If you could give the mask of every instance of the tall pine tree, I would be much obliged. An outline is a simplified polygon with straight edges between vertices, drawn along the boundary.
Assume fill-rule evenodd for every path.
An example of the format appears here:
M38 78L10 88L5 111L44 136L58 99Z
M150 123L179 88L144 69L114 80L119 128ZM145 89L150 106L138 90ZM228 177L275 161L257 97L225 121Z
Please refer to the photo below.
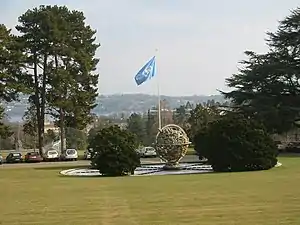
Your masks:
M22 74L23 65L22 61L23 59L22 54L18 47L18 43L16 41L16 37L12 35L10 30L5 27L5 26L0 24L0 101L1 103L5 102L9 102L13 101L18 100L18 96L19 92L26 92L26 87L23 82L21 74ZM9 128L2 123L4 122L0 122L0 136L6 138L12 134ZM0 109L0 121L2 121L5 115L5 110L1 104Z
M95 70L98 60L94 58L96 51L99 45L94 43L94 39L95 31L85 24L85 19L82 12L74 11L70 11L67 7L49 6L39 6L41 7L29 10L19 18L19 25L15 27L21 34L19 41L22 45L22 50L26 58L27 78L28 85L32 87L31 97L34 101L36 112L38 127L38 134L39 150L42 154L45 115L48 113L55 117L62 131L62 139L64 139L64 128L67 120L70 123L76 121L74 126L82 128L90 121L90 111L94 107L97 94L98 75L91 73Z
M233 88L234 90L223 94L234 102L234 109L260 121L268 128L269 132L275 133L279 133L287 131L291 129L295 126L295 121L300 119L300 51L300 8L298 8L280 22L277 31L273 33L268 33L268 38L267 43L269 47L269 51L264 54L259 54L250 51L246 52L247 60L242 61L240 71L227 80L228 86Z

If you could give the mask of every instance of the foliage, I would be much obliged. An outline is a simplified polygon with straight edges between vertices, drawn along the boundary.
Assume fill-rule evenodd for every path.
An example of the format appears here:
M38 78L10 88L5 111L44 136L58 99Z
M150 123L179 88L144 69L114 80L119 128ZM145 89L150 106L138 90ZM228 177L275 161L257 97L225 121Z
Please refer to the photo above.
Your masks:
M61 34L60 38L54 48L54 63L53 74L48 83L53 87L48 91L46 96L51 110L51 114L55 119L59 121L59 126L61 130L61 139L64 140L65 131L64 126L78 129L84 129L91 121L91 110L96 106L95 102L97 95L98 74L93 74L92 71L94 71L99 60L94 58L97 49L99 45L94 43L95 39L94 36L95 32L90 27L85 25L83 13L76 11L70 11L65 7L59 7L57 11L54 11L53 15L56 19L57 27L55 36ZM64 149L64 145L60 148Z
M27 147L34 148L35 151L35 149L37 145L37 134L38 134L37 130L38 130L36 113L35 106L32 104L31 103L25 112L23 118L24 124L23 122L23 127L25 146L23 147Z
M146 126L145 128L146 122L144 119L140 114L135 113L131 114L127 121L127 130L136 135L140 143L146 144Z
M192 110L188 108L184 105L182 105L177 108L176 107L174 114L173 112L173 117L174 123L186 130L188 126L187 127L189 115L189 110Z
M59 140L59 135L52 130L53 129L48 129L44 135L44 144L48 144Z
M10 128L9 126L8 126L3 123L3 119L5 115L5 111L4 108L0 106L0 137L4 139L5 139L11 136L13 133Z
M26 70L26 85L31 88L31 98L36 109L37 127L39 146L40 151L42 151L44 127L45 114L50 113L60 124L62 139L64 134L64 127L67 126L79 129L83 129L90 121L90 111L96 106L95 102L97 94L98 74L92 74L99 60L94 58L97 49L99 45L94 43L95 39L95 31L85 24L85 18L83 13L75 10L71 11L66 6L41 6L28 11L19 17L19 25L15 27L21 34L18 41L24 54Z
M268 33L268 38L267 43L269 47L269 51L264 54L259 54L249 51L245 52L248 59L241 62L241 67L238 73L227 79L228 86L234 88L234 90L226 93L224 92L225 97L231 99L235 105L234 110L245 114L262 122L270 133L282 133L291 129L295 126L295 121L300 120L300 86L299 79L300 69L299 65L300 59L299 55L300 51L299 49L300 41L298 37L300 32L300 8L296 8L290 15L280 22L276 33Z
M49 51L52 45L54 38L49 38L51 35L50 23L51 24L47 7L41 5L40 8L34 8L33 10L29 10L19 17L18 22L20 23L15 27L20 34L18 41L20 48L24 56L24 64L26 71L24 74L26 85L31 88L30 97L36 109L36 115L39 151L41 155L42 153L44 126L46 102L45 96L48 77L49 76L48 63Z
M212 122L207 126L200 130L195 137L195 150L208 159L208 161L212 166L215 171L239 171L262 170L269 169L275 166L277 162L276 158L278 153L277 147L270 135L268 134L263 126L255 121L238 114L233 113L229 113L219 118L221 119Z
M116 123L113 123L118 121L114 121L114 118L111 118L102 116L98 118L94 118L93 127L88 131L87 140L88 144L92 140L99 130L106 128L107 128L114 125Z
M24 123L23 125L23 129L24 133L25 133L31 136L36 137L37 135L37 123L36 108L32 102L30 102L29 106L25 112L23 118Z
M26 143L24 143L26 147L33 148L35 149L38 143L37 141L38 129L37 115L36 108L32 101L32 98L29 98L29 106L25 112L23 118L23 124L24 140L21 140ZM57 135L53 130L49 129L44 133L43 138L43 145L48 144L52 142L56 139L57 139Z
M96 31L92 30L89 26L85 25L85 18L82 12L74 11L70 11L65 7L60 7L52 14L56 19L56 30L53 31L58 39L54 47L54 65L52 69L53 74L48 83L53 87L47 94L49 105L58 111L51 114L58 119L61 119L59 110L62 109L64 113L64 117L66 122L66 126L81 129L85 128L86 125L91 122L91 110L96 106L95 102L97 95L98 74L93 73L96 69L99 60L95 58L95 54L100 44L95 44L95 36Z
M207 126L210 122L214 121L219 118L220 112L217 105L209 105L205 106L201 104L197 104L195 108L194 109L190 111L190 116L187 121L189 124L188 135L191 140L193 140L198 131Z
M85 132L85 131L80 130L69 127L67 128L66 129L66 142L67 148L74 148L78 150L85 150L87 147L87 135Z
M14 144L12 139L11 137L9 138L4 139L0 138L0 150L7 150L14 149Z
M23 67L22 64L22 54L18 49L16 40L15 36L11 34L11 30L7 29L3 24L0 24L0 102L9 102L13 101L18 100L18 96L19 92L26 92L26 86L24 86L23 80L21 75ZM5 114L5 110L1 105L0 110L0 135L2 138L6 138L12 135L11 129L8 126L4 125L3 121Z
M156 110L158 109L154 107L151 109L149 109L146 116L147 116L146 125L145 124L146 130L146 137L145 144L147 145L151 145L155 142L155 138L158 130L158 122L157 115L155 115L151 112L154 110Z
M3 24L0 24L0 99L3 101L10 102L14 100L17 100L19 92L26 92L26 87L23 82L22 76L22 54L19 49L16 41L16 37L11 34L11 30L7 29Z
M139 156L135 151L138 146L138 142L136 136L127 130L123 130L116 126L110 126L112 127L105 128L98 131L95 136L91 139L89 144L89 148L92 148L95 153L95 157L92 159L92 163L95 168L99 169L100 173L104 175L111 176L120 176L128 174L133 172L136 167L140 165L140 160Z

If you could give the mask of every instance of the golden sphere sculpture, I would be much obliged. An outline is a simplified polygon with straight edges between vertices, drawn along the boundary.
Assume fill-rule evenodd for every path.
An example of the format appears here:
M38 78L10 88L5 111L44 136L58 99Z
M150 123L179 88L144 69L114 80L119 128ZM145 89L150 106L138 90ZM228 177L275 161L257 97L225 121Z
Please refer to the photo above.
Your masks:
M166 163L164 167L166 169L178 169L179 161L184 157L187 152L190 142L188 137L186 133L180 126L174 124L170 124L165 126L159 130L156 136L156 141L155 146L156 152L162 161L166 162Z

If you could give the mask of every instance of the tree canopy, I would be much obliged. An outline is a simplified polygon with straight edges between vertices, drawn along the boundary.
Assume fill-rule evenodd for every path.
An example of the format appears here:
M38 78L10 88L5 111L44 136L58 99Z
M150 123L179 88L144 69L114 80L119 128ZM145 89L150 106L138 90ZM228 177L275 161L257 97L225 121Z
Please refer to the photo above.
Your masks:
M16 41L15 36L11 34L11 30L7 29L5 25L0 24L0 102L9 102L13 101L18 100L18 95L20 91L26 93L27 89L26 85L24 85L22 74L23 65L22 62L23 57L22 56L22 52L20 52L18 48L18 44ZM12 133L9 127L5 126L3 122L1 122L0 125L0 135L3 139L13 134ZM5 116L5 110L1 104L0 109L0 122Z
M142 115L136 114L138 113L135 113L131 114L127 121L127 130L136 135L140 143L145 143L146 141L146 123Z
M234 105L234 110L242 112L248 116L257 119L263 123L270 133L281 133L289 130L295 126L295 121L299 120L300 114L300 85L299 81L300 77L300 41L299 37L300 33L300 8L298 8L280 22L277 31L273 33L271 32L267 33L268 36L267 43L269 47L268 53L260 54L250 51L245 52L247 59L241 62L241 66L239 72L226 80L229 87L234 89L228 93L222 92L225 96L233 101Z
M38 141L40 153L42 154L45 115L49 114L57 121L61 131L61 139L64 140L65 130L65 126L82 129L91 121L91 111L96 105L95 103L97 95L98 74L94 73L99 60L95 58L96 51L99 47L94 36L96 31L92 30L90 26L86 25L83 13L75 10L71 11L65 6L42 6L29 10L19 17L19 23L16 27L20 34L16 39L23 58L23 65L26 70L21 77L25 80L24 82L30 89L30 97L35 108L37 125ZM60 148L64 149L65 145Z
M205 127L211 122L215 120L219 117L220 113L217 105L209 105L205 106L201 104L197 104L195 108L194 109L190 111L190 115L187 121L189 123L188 134L189 138L194 141L194 137L198 131L204 127Z

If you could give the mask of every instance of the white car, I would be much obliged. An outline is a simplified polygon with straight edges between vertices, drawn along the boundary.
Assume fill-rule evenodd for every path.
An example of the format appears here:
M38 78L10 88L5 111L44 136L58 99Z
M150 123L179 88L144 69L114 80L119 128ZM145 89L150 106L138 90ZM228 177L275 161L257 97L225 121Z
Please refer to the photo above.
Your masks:
M0 164L1 166L3 162L3 158L1 154L0 155Z
M140 152L141 157L156 157L157 155L156 150L152 147L145 147L141 149Z
M73 161L77 161L78 157L78 151L77 153L76 149L67 149L66 152L65 150L61 156L61 160L67 161L68 160Z
M59 154L57 150L48 150L44 155L44 161L58 161L59 159Z

